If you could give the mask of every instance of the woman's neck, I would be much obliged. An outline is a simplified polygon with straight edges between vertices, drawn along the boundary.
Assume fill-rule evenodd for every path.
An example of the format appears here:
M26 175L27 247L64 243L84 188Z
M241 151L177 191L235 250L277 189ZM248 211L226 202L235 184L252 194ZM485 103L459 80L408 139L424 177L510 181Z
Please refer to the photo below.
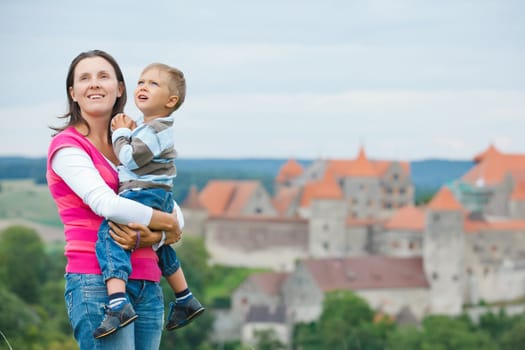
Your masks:
M116 165L120 164L118 158L115 156L111 142L109 140L109 133L107 121L105 121L102 123L97 121L96 123L89 123L89 127L82 123L75 126L78 132L85 136L106 158L114 164Z

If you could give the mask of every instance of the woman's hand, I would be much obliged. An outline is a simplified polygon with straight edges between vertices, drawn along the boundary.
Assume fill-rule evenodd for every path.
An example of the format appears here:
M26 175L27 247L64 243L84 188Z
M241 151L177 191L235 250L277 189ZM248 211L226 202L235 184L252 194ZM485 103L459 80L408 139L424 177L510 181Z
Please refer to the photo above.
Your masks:
M164 232L165 236L164 244L170 245L177 242L181 239L182 235L182 231L181 226L179 222L179 216L176 208L172 213L168 213L157 210L154 209L152 219L149 226L160 233L159 239L154 243L159 243L162 236L162 232Z
M133 250L142 247L152 246L154 244L159 242L161 238L161 232L151 231L147 226L139 224L119 225L113 222L109 222L110 230L110 234L114 241L121 247L126 250Z
M136 223L131 223L128 225L119 225L113 222L109 222L110 230L110 235L119 246L126 250L133 250L140 247L149 247L160 242L162 238L162 231L153 231L144 225ZM170 244L180 241L182 233L176 224L174 230L165 230L166 238L164 244Z

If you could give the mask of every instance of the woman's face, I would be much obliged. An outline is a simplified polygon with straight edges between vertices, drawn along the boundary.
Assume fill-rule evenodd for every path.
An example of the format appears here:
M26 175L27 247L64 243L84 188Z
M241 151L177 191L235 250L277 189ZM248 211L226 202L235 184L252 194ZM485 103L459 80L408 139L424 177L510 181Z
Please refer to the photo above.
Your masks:
M111 117L112 110L117 98L121 96L124 88L123 84L118 81L114 69L110 63L101 57L89 57L80 61L75 68L74 75L73 86L69 88L70 93L73 100L78 103L83 117L85 118L94 117Z

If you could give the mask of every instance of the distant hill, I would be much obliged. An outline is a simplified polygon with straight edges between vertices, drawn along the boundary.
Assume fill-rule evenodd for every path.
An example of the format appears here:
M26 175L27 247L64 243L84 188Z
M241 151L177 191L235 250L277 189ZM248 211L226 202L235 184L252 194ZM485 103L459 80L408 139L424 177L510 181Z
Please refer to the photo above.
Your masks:
M232 159L200 158L198 159L177 159L178 176L176 197L179 201L185 197L190 185L196 185L199 189L203 187L209 179L259 179L269 191L273 192L273 180L281 166L285 163L288 159L258 159L254 158ZM410 162L413 181L416 187L416 192L432 192L436 190L442 185L461 176L469 170L473 165L472 161L437 159L431 159ZM4 157L0 157L0 179L17 179L32 178L38 183L45 183L45 170L46 162L45 158ZM306 167L312 160L302 159L297 161Z
M412 178L416 188L419 188L431 190L436 190L444 184L460 177L473 167L474 163L471 161L453 160L433 159L428 160L414 161L410 163L411 167Z

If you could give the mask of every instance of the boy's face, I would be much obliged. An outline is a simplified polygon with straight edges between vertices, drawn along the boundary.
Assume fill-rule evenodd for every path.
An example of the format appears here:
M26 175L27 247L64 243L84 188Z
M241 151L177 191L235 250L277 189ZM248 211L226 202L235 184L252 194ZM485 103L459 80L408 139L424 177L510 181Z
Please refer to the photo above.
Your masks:
M156 68L152 68L142 73L138 81L134 96L135 103L144 115L145 118L162 117L169 115L178 98L178 97L171 94L168 83L169 81L169 74Z

